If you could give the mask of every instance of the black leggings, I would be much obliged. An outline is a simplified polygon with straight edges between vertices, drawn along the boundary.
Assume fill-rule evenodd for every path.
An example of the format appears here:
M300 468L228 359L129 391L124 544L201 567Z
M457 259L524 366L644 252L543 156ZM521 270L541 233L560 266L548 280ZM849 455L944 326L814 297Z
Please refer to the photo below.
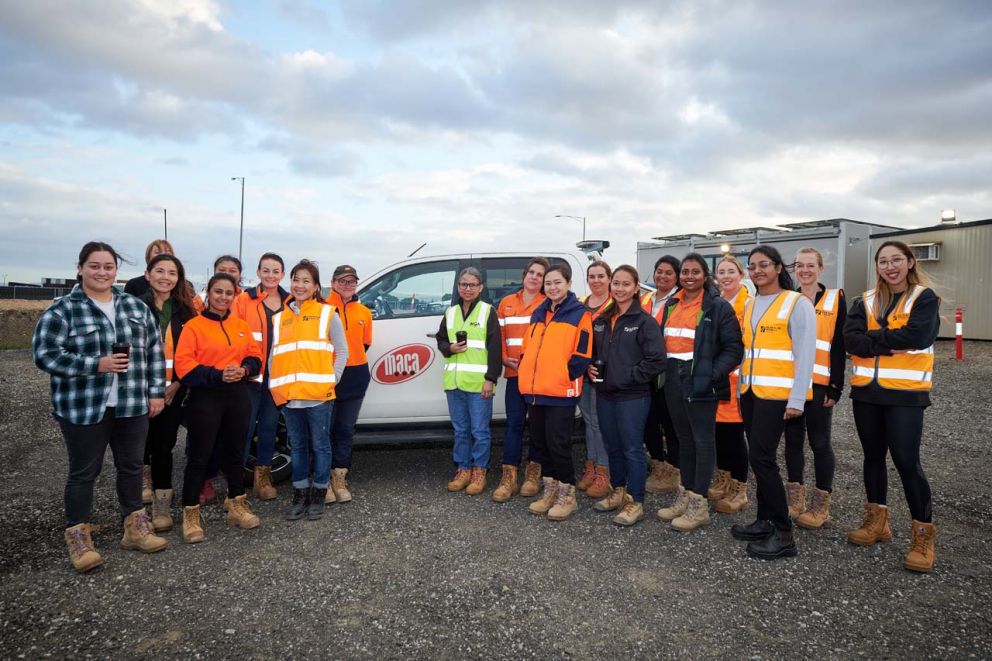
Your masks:
M567 484L575 484L574 467L571 448L571 437L575 416L575 406L530 405L528 409L529 428L532 441L541 453L542 474Z
M789 515L785 487L782 481L777 462L777 451L785 425L784 415L787 404L787 400L767 400L755 397L750 390L740 396L741 411L748 440L750 465L755 476L757 499L757 520L769 520L773 526L781 530L788 530L792 528L792 521Z
M194 388L191 392L186 411L190 453L185 470L182 499L184 506L199 505L199 495L215 445L220 444L221 466L228 483L228 497L233 498L244 494L243 477L243 453L251 409L247 386L241 382L214 388Z
M864 453L864 480L868 502L883 505L887 503L887 481L886 452L890 453L894 464L900 475L910 512L914 520L929 523L932 519L931 490L920 461L924 407L879 405L854 400L853 405L854 420Z
M831 443L831 431L833 407L824 407L823 403L828 387L821 385L813 385L813 400L805 402L804 415L787 421L785 428L785 458L788 481L802 484L804 480L804 441L807 434L812 452L816 486L820 490L831 492L834 474L835 458Z
M748 448L745 436L744 423L731 423L717 422L715 428L717 468L728 471L733 479L742 482L747 481L748 465Z
M680 444L668 408L664 389L651 389L651 405L645 427L644 442L652 460L667 462L676 467L680 467Z
M148 435L145 446L144 464L151 466L153 488L157 490L172 489L173 457L173 452L177 439L178 432L183 416L183 410L182 403L186 393L185 388L179 388L171 404L167 405L159 415L149 419Z

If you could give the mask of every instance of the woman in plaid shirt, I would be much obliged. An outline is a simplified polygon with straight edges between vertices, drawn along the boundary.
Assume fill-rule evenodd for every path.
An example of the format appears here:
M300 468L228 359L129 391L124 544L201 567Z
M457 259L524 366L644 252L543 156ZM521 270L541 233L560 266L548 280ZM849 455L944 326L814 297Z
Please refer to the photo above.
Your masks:
M164 404L164 358L157 322L145 304L136 298L113 289L120 257L110 245L92 241L83 246L78 263L78 283L68 295L55 301L41 316L32 339L35 365L50 374L53 409L68 450L69 473L64 495L67 527L65 537L73 567L84 572L103 563L90 538L93 485L101 469L106 448L110 446L117 470L116 487L124 527L121 547L150 553L164 549L167 541L154 535L141 498L143 452L149 419L162 411ZM129 352L111 353L116 345L129 345Z

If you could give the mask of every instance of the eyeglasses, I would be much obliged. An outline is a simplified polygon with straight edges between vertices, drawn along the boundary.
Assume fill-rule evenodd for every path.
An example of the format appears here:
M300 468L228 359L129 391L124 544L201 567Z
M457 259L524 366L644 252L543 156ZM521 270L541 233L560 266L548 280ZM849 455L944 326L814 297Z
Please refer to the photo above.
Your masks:
M880 260L876 263L878 267L884 269L890 266L898 268L907 263L907 259L903 257L897 257L890 260Z
M754 271L759 269L763 270L773 266L773 262L769 261L763 261L759 262L748 264L748 271Z
M480 288L482 285L479 283L473 283L459 282L458 287L462 289L468 289L470 290Z
M340 286L351 287L357 286L358 281L354 279L339 279L336 281Z

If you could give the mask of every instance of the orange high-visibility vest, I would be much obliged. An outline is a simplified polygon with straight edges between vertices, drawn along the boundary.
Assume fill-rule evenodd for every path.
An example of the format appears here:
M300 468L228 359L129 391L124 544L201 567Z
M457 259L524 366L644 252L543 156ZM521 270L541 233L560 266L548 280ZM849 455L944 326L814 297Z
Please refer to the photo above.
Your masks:
M851 385L857 387L869 385L873 381L877 381L881 387L894 390L925 391L931 390L934 365L933 345L925 348L887 356L864 357L852 356L853 371ZM905 326L910 317L913 306L925 288L919 285L916 285L904 292L888 317L888 329L894 330ZM872 312L876 293L874 289L864 293L862 299L866 310L867 330L878 330L882 328Z
M498 322L500 326L503 344L502 349L502 356L504 360L508 358L519 359L522 352L523 339L530 327L531 315L546 298L543 293L536 294L529 304L523 302L524 289L503 297L497 307ZM519 376L517 370L505 366L503 375L508 378Z
M279 406L291 400L305 400L326 401L335 399L334 347L329 338L330 323L335 310L333 306L321 303L314 299L303 302L298 315L288 308L273 316L272 349L269 365L269 385L274 402Z
M753 332L752 321L754 299L748 301L743 320L743 337L745 352L741 368L741 393L747 392L750 388L756 397L771 400L788 400L795 380L795 366L792 340L788 331L788 323L801 294L795 291L781 291L758 322L758 333ZM805 399L812 400L811 378Z
M717 423L742 423L743 419L740 411L738 389L740 374L740 365L729 374L730 391L731 395L730 400L718 402L716 418ZM743 324L743 315L746 304L751 298L747 288L741 286L734 298L730 302L735 311L739 324Z
M702 296L701 293L693 304L686 304L681 297L672 299L674 303L668 304L669 311L663 330L663 334L667 357L685 361L693 361L695 332L701 314Z
M165 361L165 383L166 387L170 386L174 377L174 357L175 351L171 323L167 325L165 336L163 342L163 350Z
M830 376L830 355L832 343L836 327L840 289L825 289L815 307L817 323L817 333L815 359L813 374L813 383L821 385L828 385Z

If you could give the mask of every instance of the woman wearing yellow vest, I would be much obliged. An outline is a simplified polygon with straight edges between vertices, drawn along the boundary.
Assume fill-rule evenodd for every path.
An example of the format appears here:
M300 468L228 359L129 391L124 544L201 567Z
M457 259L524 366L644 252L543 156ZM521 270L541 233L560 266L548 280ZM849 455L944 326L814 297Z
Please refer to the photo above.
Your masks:
M815 357L816 317L811 301L796 291L778 250L771 246L759 245L750 251L747 267L758 294L746 305L743 322L744 359L740 369L740 404L749 446L749 458L757 487L757 517L750 525L733 525L730 532L735 538L748 541L747 554L768 560L797 555L784 486L776 460L777 451L787 420L801 416L806 402L812 397L812 376Z
M584 384L578 406L585 425L586 457L583 474L575 485L576 489L582 491L591 498L601 498L611 493L609 466L609 458L598 422L597 393L587 376L583 376ZM611 294L612 269L604 260L594 260L588 266L586 272L587 285L591 293L579 301L590 311L593 319L612 314L614 304Z
M797 252L794 263L796 277L800 284L799 291L814 303L817 322L816 354L813 377L813 399L806 405L803 415L787 422L785 432L785 458L788 481L786 487L789 512L799 526L810 529L818 529L831 518L829 508L833 482L835 459L831 443L832 413L843 389L846 354L843 338L843 328L846 317L846 301L843 289L828 289L817 281L824 268L822 253L813 248L802 248ZM806 490L803 482L804 464L804 442L807 435L813 455L815 482L811 506L806 508Z
M712 286L707 260L697 253L689 253L682 261L680 267L680 289L665 308L662 326L668 361L664 388L667 404L680 441L681 488L673 505L659 510L658 517L680 531L691 531L710 522L707 496L715 464L715 424L718 402L731 398L729 375L740 364L743 351L740 326L732 306L718 295Z
M903 563L906 569L923 572L931 571L935 560L935 529L932 523L931 489L921 466L920 455L924 411L929 404L934 362L933 345L939 330L939 300L907 245L898 241L885 241L875 254L877 286L852 303L844 329L846 348L852 356L853 367L851 396L856 427L864 452L864 478L867 498L865 519L861 527L847 534L850 543L866 546L893 538L888 522L886 453L890 453L900 476L913 521L911 547Z
M303 260L291 269L291 301L272 318L272 346L268 364L269 378L268 386L275 405L283 407L283 413L291 445L293 501L285 513L286 520L298 520L306 514L308 520L321 519L330 478L332 457L329 432L336 384L347 362L348 346L343 327L332 306L324 303L320 293L319 269L313 262ZM313 459L311 484L311 454Z
M651 406L645 426L644 441L651 459L645 490L651 493L676 492L681 482L680 475L679 442L668 410L663 387L664 374L651 385ZM671 255L663 255L656 261L652 278L657 291L645 294L640 301L642 308L657 321L660 329L666 306L678 289L679 260Z
M481 300L483 285L481 273L475 267L467 267L460 272L457 279L458 299L442 318L436 337L438 349L445 358L443 383L454 432L453 458L457 468L455 476L447 485L449 491L464 491L476 496L484 491L491 444L490 425L492 414L492 400L497 380L502 368L501 336L497 316L491 305Z
M739 365L729 376L731 399L718 402L715 430L717 473L714 485L710 488L707 497L714 502L714 510L721 513L734 513L749 507L747 492L748 452L743 421L740 410L739 395ZM722 298L730 303L733 308L739 325L743 325L744 309L751 296L747 288L742 285L744 270L737 258L726 254L716 265L716 277Z
M145 465L150 466L153 493L152 508L152 525L156 531L172 530L173 522L171 517L173 460L172 456L183 414L182 404L187 390L174 375L174 355L184 324L196 315L182 263L171 254L163 253L151 259L145 274L150 287L140 298L150 309L158 322L165 360L165 406L161 414L150 419L145 447Z

